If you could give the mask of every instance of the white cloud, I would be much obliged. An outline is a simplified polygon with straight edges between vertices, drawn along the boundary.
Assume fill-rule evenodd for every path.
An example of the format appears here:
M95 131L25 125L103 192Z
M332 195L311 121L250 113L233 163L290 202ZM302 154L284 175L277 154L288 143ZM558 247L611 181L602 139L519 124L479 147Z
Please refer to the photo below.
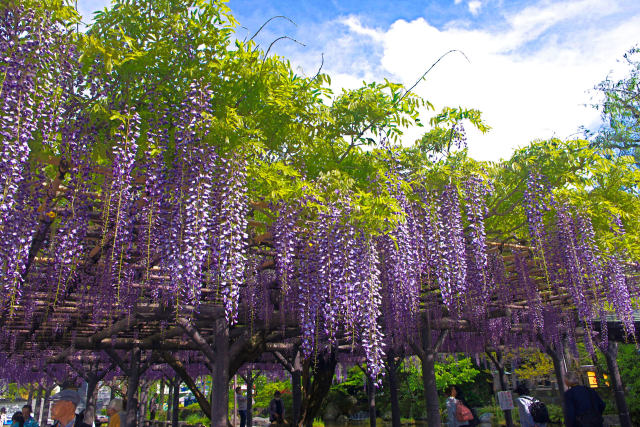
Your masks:
M470 13L474 16L478 14L480 9L482 6L482 2L477 0L473 0L468 2L468 6Z
M360 35L368 37L372 39L377 42L383 42L384 40L383 32L379 30L368 28L362 25L359 19L353 16L350 16L340 21L350 30L354 33Z
M454 3L457 5L461 3L463 1L461 0L454 0Z
M522 146L537 138L575 136L579 126L594 124L598 119L598 112L587 106L593 94L588 91L609 73L626 49L637 43L640 13L626 15L614 22L604 20L620 10L620 1L586 0L553 2L544 0L537 4L505 16L501 29L470 29L464 24L451 23L443 29L436 28L423 18L410 21L398 20L385 30L367 27L353 17L342 21L354 37L366 38L373 45L372 49L380 54L364 57L370 63L364 68L360 57L355 69L367 69L367 74L377 77L391 77L409 86L442 54L451 49L460 49L469 58L470 63L461 55L454 53L443 59L415 90L434 104L437 110L445 106L460 106L480 109L493 129L487 136L470 131L470 153L476 158L493 160L509 157L515 147ZM349 77L347 58L339 68L339 81L351 86L357 80ZM405 132L405 143L410 143L419 136L420 130L412 129ZM333 75L331 64L327 64L326 71Z

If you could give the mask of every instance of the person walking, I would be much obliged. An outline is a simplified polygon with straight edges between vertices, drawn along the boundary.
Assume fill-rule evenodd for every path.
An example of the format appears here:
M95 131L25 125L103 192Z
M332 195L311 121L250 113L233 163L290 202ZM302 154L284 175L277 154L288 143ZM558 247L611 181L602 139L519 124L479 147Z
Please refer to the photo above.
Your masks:
M32 409L31 405L27 404L22 407L22 412L24 419L24 426L27 427L39 427L39 425L37 421L31 416L32 410Z
M240 419L240 427L245 427L247 419L247 397L242 394L242 390L240 386L236 386L235 390L237 402L237 408Z
M605 408L605 403L600 397L594 389L588 388L580 384L580 376L575 372L569 372L565 377L564 381L568 389L564 394L567 419L565 420L567 427L603 427L604 421L602 414Z
M446 403L448 419L448 427L471 426L471 421L475 419L475 418L471 410L466 403L458 386L453 385L448 388L446 392L448 396Z
M6 423L7 419L7 411L5 407L1 407L0 410L0 425L4 425Z

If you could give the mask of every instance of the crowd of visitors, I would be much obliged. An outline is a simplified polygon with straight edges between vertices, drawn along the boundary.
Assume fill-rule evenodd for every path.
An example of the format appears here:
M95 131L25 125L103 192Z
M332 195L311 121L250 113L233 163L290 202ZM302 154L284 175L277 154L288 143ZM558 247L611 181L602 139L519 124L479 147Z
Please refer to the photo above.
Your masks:
M565 377L566 390L564 394L566 423L567 427L603 427L604 423L603 415L605 403L594 389L580 385L580 376L574 372L569 372ZM544 402L532 396L529 389L525 383L519 383L514 391L518 395L516 402L519 418L520 427L548 427L553 423L549 416L548 409ZM447 427L475 426L480 424L478 416L466 401L458 385L449 387L446 391Z
M604 423L603 415L605 403L594 389L580 384L580 376L574 372L568 372L565 377L566 390L564 394L565 412L565 422L568 427L602 427ZM88 415L83 412L76 414L76 410L83 398L76 390L64 389L51 397L52 405L49 413L54 421L54 427L92 427L95 410L87 407ZM521 427L550 427L553 423L549 416L548 410L544 402L532 396L529 389L525 383L519 383L514 391L518 396L515 400ZM453 385L446 390L447 427L476 426L480 424L479 417L467 401L459 386ZM32 415L32 406L27 404L9 418L6 408L0 408L0 425L9 424L13 427L40 427ZM109 418L108 427L126 427L126 419L123 400L115 397L107 405L106 412ZM285 424L285 409L280 392L276 391L268 406L269 420L273 425ZM240 419L240 427L247 427L247 398L240 387L235 388L238 415Z

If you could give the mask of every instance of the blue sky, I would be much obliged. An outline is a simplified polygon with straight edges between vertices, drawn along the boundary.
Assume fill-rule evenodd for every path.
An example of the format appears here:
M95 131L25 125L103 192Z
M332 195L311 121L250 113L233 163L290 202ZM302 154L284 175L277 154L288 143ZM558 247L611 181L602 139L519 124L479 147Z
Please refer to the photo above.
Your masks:
M436 106L461 106L480 109L493 130L485 136L470 131L469 145L471 153L475 158L495 160L509 156L513 149L537 138L576 136L579 126L598 127L598 113L587 105L596 101L592 88L611 73L622 73L618 60L627 49L640 42L640 0L466 0L340 1L230 0L229 5L242 26L238 31L239 39L252 34L270 17L284 14L298 25L282 20L272 21L256 39L265 48L277 37L287 35L301 42L304 47L287 40L279 41L271 51L289 58L300 73L314 75L324 56L323 70L331 75L334 90L358 86L364 80L380 80L384 78L410 85L441 55L449 49L461 49L469 59L469 63L460 55L451 55L444 59L417 88L417 92ZM89 11L105 7L108 2L103 0L78 0L80 12L90 20ZM405 133L404 143L410 143L419 136L419 130L411 129ZM425 119L432 113L424 112Z

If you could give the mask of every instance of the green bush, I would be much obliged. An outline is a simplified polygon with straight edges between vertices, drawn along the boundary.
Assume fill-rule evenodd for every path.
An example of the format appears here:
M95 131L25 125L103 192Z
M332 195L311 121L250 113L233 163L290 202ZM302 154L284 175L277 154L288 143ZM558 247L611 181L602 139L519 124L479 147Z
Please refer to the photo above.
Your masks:
M205 416L201 413L203 415L199 415L194 413L195 414L191 414L184 419L188 424L193 425L199 424L208 425L210 424L210 420Z
M190 405L179 410L179 420L187 421L191 417L204 417L206 418L200 407L200 406L196 403Z
M550 419L555 422L564 422L564 417L562 407L559 405L551 404L547 404L549 405L546 405L549 413Z

